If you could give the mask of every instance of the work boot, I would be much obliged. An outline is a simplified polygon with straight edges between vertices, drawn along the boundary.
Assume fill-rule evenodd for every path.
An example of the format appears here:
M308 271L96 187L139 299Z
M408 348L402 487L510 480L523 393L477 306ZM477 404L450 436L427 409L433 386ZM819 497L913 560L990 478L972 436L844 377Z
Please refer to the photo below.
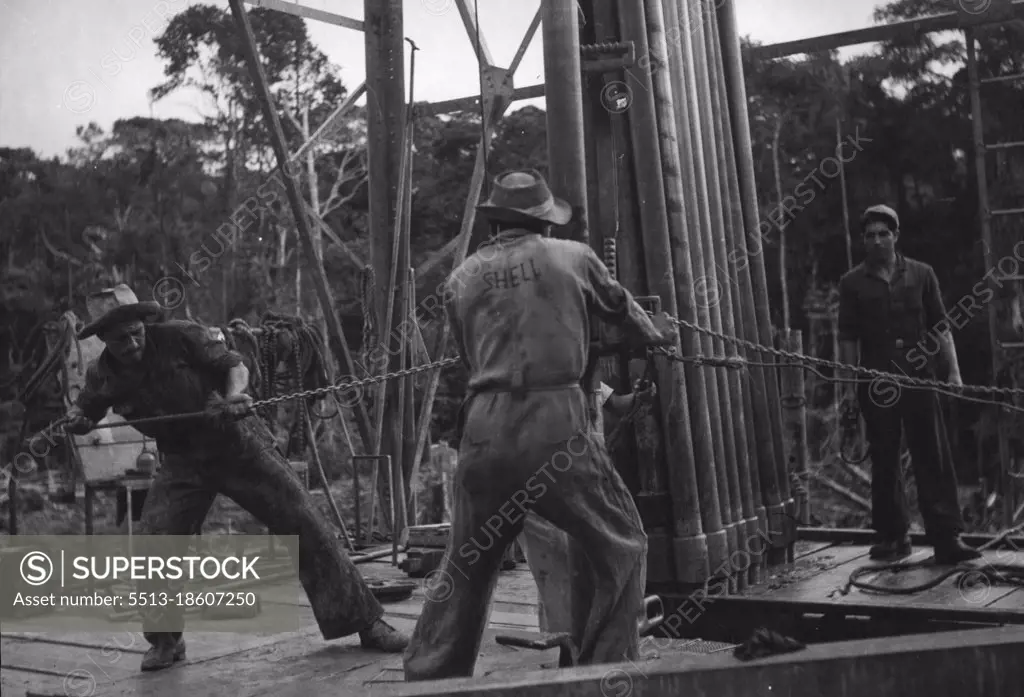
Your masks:
M957 536L946 538L934 545L934 556L936 565L955 565L962 562L977 559L981 557L982 553L966 544Z
M186 655L186 646L183 638L179 638L176 642L169 638L151 646L142 659L141 668L143 672L157 671L170 667L176 663L185 659Z
M913 550L911 541L909 535L905 535L901 538L885 540L871 547L869 555L872 560L885 561L896 561L908 557L912 554Z
M378 619L370 628L359 632L362 648L390 653L402 653L409 644L409 638L391 626L382 619Z

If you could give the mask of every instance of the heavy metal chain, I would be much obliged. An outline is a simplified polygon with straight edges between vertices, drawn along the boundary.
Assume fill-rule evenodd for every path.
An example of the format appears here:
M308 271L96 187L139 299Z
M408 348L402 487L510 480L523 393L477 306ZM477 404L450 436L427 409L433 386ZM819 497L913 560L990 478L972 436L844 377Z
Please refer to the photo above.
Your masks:
M1012 398L1018 396L1024 396L1024 389L1018 388L997 387L974 385L958 385L937 380L912 377L838 362L765 346L737 337L727 335L668 315L669 320L681 327L717 338L721 340L752 351L771 355L793 362L846 371L871 378L875 380L897 383L915 387L938 389L946 391L973 392Z
M459 362L460 358L450 357L418 366L357 380L348 380L323 387L275 396L252 402L247 413L252 413L261 408L293 400L325 396L368 385L406 377L434 369L442 369ZM194 412L154 416L114 423L95 425L93 430L138 426L211 416L209 411ZM47 430L51 430L63 425L68 420L62 419L51 425Z
M421 365L375 376L371 376L357 380L349 380L318 388L278 396L254 402L251 406L255 408L290 400L304 398L319 397L367 385L376 384L413 375L435 369L442 369L457 363L461 360L456 357L450 357Z

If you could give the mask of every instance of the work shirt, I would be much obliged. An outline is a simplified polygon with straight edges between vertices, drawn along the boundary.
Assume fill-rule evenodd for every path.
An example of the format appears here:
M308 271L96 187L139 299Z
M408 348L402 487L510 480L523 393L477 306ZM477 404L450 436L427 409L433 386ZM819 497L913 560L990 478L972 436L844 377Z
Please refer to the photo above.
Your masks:
M548 238L521 230L503 232L454 270L446 284L446 311L469 374L469 395L485 392L497 393L480 403L471 404L467 412L467 436L484 438L505 427L529 433L539 442L555 442L592 430L591 411L581 384L588 362L592 314L612 324L630 323L634 330L654 339L658 334L644 311L612 275L589 246L573 241Z
M580 384L587 366L591 315L619 325L631 314L653 330L647 315L611 274L589 246L575 241L548 238L520 230L504 232L454 270L446 284L446 309L470 372L469 389L537 389Z
M907 355L928 333L943 329L940 323L946 315L937 278L931 265L898 254L892 278L888 282L862 263L845 274L840 281L838 328L840 341L859 341L861 349L861 364L870 369L889 370L895 364L903 370L913 369Z
M84 386L76 401L86 417L95 422L100 421L111 407L128 420L157 416L204 411L213 392L224 393L229 371L242 363L241 357L231 350L206 327L186 321L171 321L146 325L144 354L137 365L121 364L105 350L89 368ZM182 454L201 447L227 451L241 446L242 430L238 422L201 417L193 419L138 426L137 431L156 440L160 452Z

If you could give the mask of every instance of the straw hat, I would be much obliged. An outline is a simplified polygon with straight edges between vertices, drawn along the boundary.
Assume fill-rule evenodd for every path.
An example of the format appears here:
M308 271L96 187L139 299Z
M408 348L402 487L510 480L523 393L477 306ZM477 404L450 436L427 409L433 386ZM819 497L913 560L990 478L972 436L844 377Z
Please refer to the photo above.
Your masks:
M566 202L553 196L541 174L532 168L518 171L508 171L498 175L494 181L494 187L487 202L476 207L479 212L494 221L515 223L527 220L538 220L556 225L564 225L570 222L573 214L571 206Z
M87 309L92 321L83 328L78 338L83 339L103 332L117 325L133 321L153 321L163 317L163 308L156 302L140 302L132 290L124 283L117 286L99 291L89 296L86 301Z

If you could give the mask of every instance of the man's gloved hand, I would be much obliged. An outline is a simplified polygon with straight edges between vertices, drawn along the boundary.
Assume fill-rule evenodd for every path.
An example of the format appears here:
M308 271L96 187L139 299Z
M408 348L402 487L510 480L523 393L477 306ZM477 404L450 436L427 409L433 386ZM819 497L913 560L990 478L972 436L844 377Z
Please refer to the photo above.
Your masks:
M253 401L252 397L246 394L240 394L227 397L223 397L217 393L213 393L208 401L207 405L207 409L216 415L231 418L242 418L246 416L251 412Z
M91 432L96 426L95 422L81 414L70 414L67 421L64 425L64 430L68 433L76 435L85 435Z

